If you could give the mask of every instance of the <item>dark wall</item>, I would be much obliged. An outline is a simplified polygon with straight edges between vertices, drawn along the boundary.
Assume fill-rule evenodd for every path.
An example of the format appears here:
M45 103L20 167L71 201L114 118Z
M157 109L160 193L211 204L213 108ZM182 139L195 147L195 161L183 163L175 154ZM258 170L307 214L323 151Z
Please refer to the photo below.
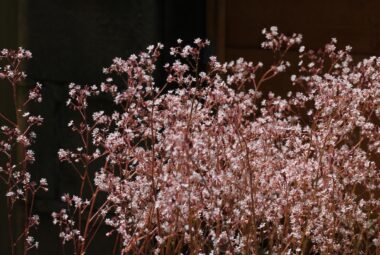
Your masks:
M146 45L156 42L160 37L160 28L159 11L160 7L157 1L152 0L144 1L111 1L94 1L84 0L80 1L70 0L39 0L28 2L27 36L28 40L28 46L35 56L29 68L29 73L35 78L40 80L65 83L73 81L80 83L92 83L100 80L102 67L110 63L111 59L116 56L126 56L134 51L141 50Z
M101 72L102 68L108 65L115 56L125 57L132 53L142 50L147 46L159 41L167 44L173 44L178 37L188 40L205 35L204 28L204 4L200 1L159 1L153 0L139 1L125 0L99 1L83 0L79 1L71 0L37 0L28 2L26 23L27 43L34 56L28 71L35 79L58 82L68 82L75 81L81 83L87 83L98 82L102 77Z

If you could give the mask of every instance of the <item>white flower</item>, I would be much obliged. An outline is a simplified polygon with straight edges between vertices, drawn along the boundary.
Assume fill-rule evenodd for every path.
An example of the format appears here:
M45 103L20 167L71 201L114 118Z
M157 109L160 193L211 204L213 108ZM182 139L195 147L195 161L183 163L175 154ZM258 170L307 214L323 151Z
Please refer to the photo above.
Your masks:
M43 186L47 186L48 184L46 178L41 178L40 181L40 185Z
M16 194L15 193L11 191L6 193L6 197L12 197Z
M154 49L154 45L149 45L147 48L147 49L149 52L153 50Z
M203 41L199 38L196 38L194 41L195 44L198 44L202 42Z

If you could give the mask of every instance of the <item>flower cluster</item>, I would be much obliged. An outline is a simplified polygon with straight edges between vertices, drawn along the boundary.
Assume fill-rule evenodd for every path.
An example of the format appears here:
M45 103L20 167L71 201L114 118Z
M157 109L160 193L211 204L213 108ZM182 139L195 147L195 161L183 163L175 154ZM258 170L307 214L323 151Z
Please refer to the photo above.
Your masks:
M32 56L31 52L22 48L17 49L19 50L12 50L4 49L0 51L0 61L5 59L8 63L4 66L0 68L0 79L7 79L12 82L10 83L18 82L26 78L26 74L22 71L20 69L20 65L23 60L26 60L31 58Z
M77 229L75 224L74 215L80 215L84 214L85 210L90 203L91 202L87 200L83 201L80 197L76 196L71 196L68 194L66 194L61 197L62 201L66 204L69 209L61 209L60 212L53 212L52 214L53 220L53 224L59 226L60 230L59 236L62 240L63 244L69 241L73 240L75 245L80 244L78 245L83 245L85 240L81 234L81 230ZM73 207L73 211L69 210Z
M206 70L200 70L200 51L210 43L197 38L192 45L182 46L182 40L169 51L176 60L163 66L168 73L165 85L156 85L153 72L162 48L161 44L148 47L147 52L131 56L126 60L115 58L111 67L103 69L106 74L120 76L124 84L115 84L111 77L98 87L71 85L69 104L82 116L79 124L72 120L68 126L81 137L82 144L75 150L59 150L59 160L69 162L78 173L84 186L88 185L92 191L92 197L84 204L83 187L77 195L65 197L71 209L82 210L87 219L85 224L71 221L75 230L82 239L76 243L80 253L92 238L87 226L97 226L101 220L111 227L109 234L116 233L121 239L121 254L136 253L176 254L183 253L216 254L342 254L379 251L380 232L378 223L380 179L379 163L376 159L380 153L380 59L372 57L354 64L350 54L351 46L339 51L335 38L320 51L307 50L301 44L302 35L296 34L289 36L279 33L276 27L262 30L266 40L261 47L272 50L277 57L271 66L239 60L221 64L215 57L210 57ZM298 72L290 76L294 89L284 97L272 93L264 94L261 89L265 82L290 67L285 54L291 47L298 47L299 55ZM113 113L98 111L90 115L83 110L87 105L87 98L104 94L112 98L116 106ZM92 183L88 178L92 163L99 160L101 166L94 169L95 178ZM63 241L75 233L62 232ZM106 201L96 197L101 193L106 194ZM63 221L54 213L55 222Z
M107 236L115 236L114 254L348 254L374 254L380 252L380 231L379 227L380 195L380 58L372 57L355 63L350 55L351 46L339 49L335 37L320 50L305 49L300 34L287 35L279 33L277 27L262 30L265 37L262 47L272 51L275 57L271 65L246 61L242 58L221 64L213 55L208 60L205 68L202 63L202 50L210 44L208 40L195 39L191 45L184 45L179 38L177 46L169 49L174 61L163 65L167 75L164 84L156 84L155 73L163 45L159 43L148 47L145 51L126 59L115 58L111 66L103 70L107 77L99 86L70 84L67 105L75 114L67 126L78 138L78 144L73 148L63 148L58 151L58 159L73 168L80 180L80 186L76 194L62 194L64 208L52 213L54 225L58 226L62 244L72 243L76 254L85 254L101 226L105 224L109 229ZM27 167L36 158L30 147L36 138L31 128L42 124L42 116L31 116L25 108L30 101L41 102L41 84L36 84L23 105L16 105L15 114L17 122L0 113L0 118L5 124L1 126L0 153L6 162L0 166L0 177L7 186L8 216L16 200L24 201L27 210L25 230L17 240L11 240L13 248L19 239L24 240L24 249L38 248L38 244L29 232L39 224L39 217L32 214L34 195L39 190L47 190L47 179L42 179L37 183L32 181ZM19 68L20 61L32 55L27 51L20 49L16 51L1 50L0 59L10 62L0 70L0 78L7 79L14 89L26 76ZM300 54L290 77L289 85L294 85L285 97L263 89L267 81L292 67L285 54L293 48ZM91 113L91 104L99 96L113 101L113 110L100 109ZM23 153L21 159L14 156L17 149Z
M39 83L30 90L29 97L22 103L17 100L17 86L26 79L26 75L21 69L22 61L32 58L29 51L20 48L17 50L11 50L3 49L0 53L0 79L6 79L10 84L12 89L14 108L14 116L7 116L0 112L0 174L0 179L6 187L6 192L8 219L8 226L11 251L14 255L16 246L23 247L25 253L34 248L38 248L39 243L30 235L31 230L37 228L39 221L38 215L33 215L33 206L36 193L40 191L47 191L48 187L47 180L43 178L38 183L32 180L28 168L35 160L35 156L31 146L36 139L36 135L33 128L42 124L43 118L39 115L32 115L27 111L29 103L33 101L38 102L42 101L41 93L42 87ZM24 228L14 231L13 218L15 204L18 200L25 207L24 224ZM19 244L23 241L23 245Z

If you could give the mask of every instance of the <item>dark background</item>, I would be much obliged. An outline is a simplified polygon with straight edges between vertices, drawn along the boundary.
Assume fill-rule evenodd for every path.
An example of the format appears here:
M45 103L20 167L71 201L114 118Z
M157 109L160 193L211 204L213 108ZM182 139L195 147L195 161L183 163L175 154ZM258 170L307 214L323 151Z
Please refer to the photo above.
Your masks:
M125 0L0 0L0 48L13 48L21 46L32 51L33 59L25 66L29 76L24 88L38 81L44 85L43 102L38 110L42 112L45 122L39 133L38 143L35 148L37 159L32 171L36 179L47 177L50 191L37 198L36 213L40 214L42 221L37 237L41 247L37 254L61 254L61 248L55 229L51 224L51 212L60 208L60 196L66 192L75 193L78 188L74 173L58 162L56 157L58 149L67 147L76 142L66 128L70 115L65 106L67 87L68 83L73 82L80 84L98 84L105 78L102 74L102 68L108 66L114 57L126 57L130 54L143 50L149 45L160 41L167 46L166 50L180 37L187 43L198 37L211 39L212 46L209 52L218 56L222 60L230 60L242 57L255 61L271 62L271 54L260 48L262 28L277 25L281 31L288 33L298 32L304 35L306 46L313 48L321 47L333 37L337 37L340 47L350 43L354 48L353 54L356 59L380 53L380 2L375 0L325 0L315 1L295 0L283 1L269 0L265 1L255 0ZM8 254L5 209L3 191L0 187L0 255ZM107 255L107 247L111 245L111 240L100 234L88 253ZM0 110L11 116L12 110L9 92L4 84L0 84ZM288 74L267 85L269 89L279 92L288 90ZM94 103L101 107L107 107L110 103L105 100ZM296 59L296 52L289 52L290 59ZM170 59L167 53L163 57L162 64ZM162 78L158 73L158 81Z

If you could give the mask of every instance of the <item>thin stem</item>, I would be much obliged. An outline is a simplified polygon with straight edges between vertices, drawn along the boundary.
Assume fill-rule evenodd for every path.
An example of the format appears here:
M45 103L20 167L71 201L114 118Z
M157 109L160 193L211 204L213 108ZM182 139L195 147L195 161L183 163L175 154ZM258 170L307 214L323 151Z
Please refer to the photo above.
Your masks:
M0 112L0 117L7 122L13 126L11 127L16 127L17 126L16 123L15 123L8 118L4 115L1 113Z
M8 231L11 247L11 255L14 255L15 253L15 247L13 233L12 215L12 203L11 198L7 197L7 207L8 211L7 215L8 223Z
M90 206L86 223L83 235L84 240L86 240L88 233L89 227L91 222L91 218L95 203L97 195L99 191L98 187L95 192L93 194L92 198L90 202ZM86 250L87 246L84 245L84 242L82 246L81 244L80 254L84 254Z
M86 241L87 245L86 243L84 250L85 252L89 246L96 235L99 229L103 222L104 218L104 216L100 216L102 217L98 217L94 223L92 224L94 227L96 225L96 227L94 231L93 227L91 228L89 232L92 232L92 234ZM100 222L97 222L98 220L99 218L100 220ZM97 225L95 224L97 223L98 224Z

